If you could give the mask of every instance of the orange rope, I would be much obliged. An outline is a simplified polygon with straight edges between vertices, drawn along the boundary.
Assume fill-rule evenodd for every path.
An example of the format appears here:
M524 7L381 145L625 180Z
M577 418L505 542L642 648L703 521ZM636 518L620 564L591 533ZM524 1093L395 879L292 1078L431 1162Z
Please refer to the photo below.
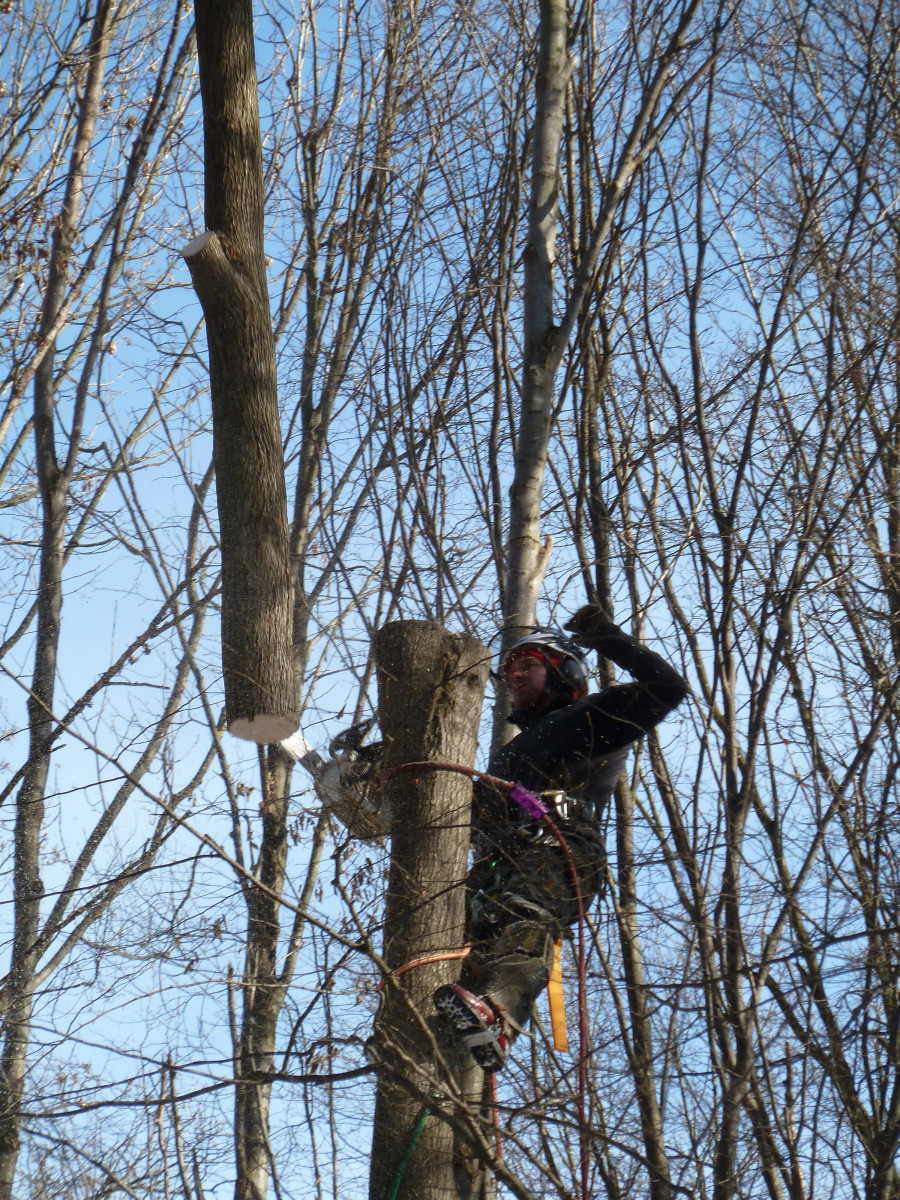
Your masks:
M466 944L462 949L454 951L437 952L411 961L390 971L387 978L397 978L413 968L435 962L447 960L460 959L467 957L471 951L471 944ZM387 979L381 979L377 986L378 990L382 990Z
M496 1154L498 1160L503 1160L503 1151L499 1119L497 1074L491 1071L487 1077L489 1092L489 1099L494 1127Z
M461 950L438 952L418 958L390 971L388 978L396 978L416 967L439 961L467 958L471 951L471 944L466 944ZM503 1154L498 1105L497 1078L495 1073L488 1073L485 1080L489 1090L489 1102L494 1128L496 1153L498 1160L502 1160ZM381 979L376 987L381 992L387 979Z

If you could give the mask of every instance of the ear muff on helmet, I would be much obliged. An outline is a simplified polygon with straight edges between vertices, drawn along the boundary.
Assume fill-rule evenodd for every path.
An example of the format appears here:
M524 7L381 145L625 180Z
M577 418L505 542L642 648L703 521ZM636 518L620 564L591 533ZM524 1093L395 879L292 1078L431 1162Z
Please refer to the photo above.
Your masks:
M550 629L537 629L531 634L516 641L502 657L500 667L501 673L512 656L524 650L531 649L538 651L548 664L548 687L571 702L587 694L588 688L585 651L559 631Z
M553 673L554 677L559 680L560 690L565 691L571 689L573 699L579 699L588 693L588 681L584 667L580 661L568 657L561 660Z

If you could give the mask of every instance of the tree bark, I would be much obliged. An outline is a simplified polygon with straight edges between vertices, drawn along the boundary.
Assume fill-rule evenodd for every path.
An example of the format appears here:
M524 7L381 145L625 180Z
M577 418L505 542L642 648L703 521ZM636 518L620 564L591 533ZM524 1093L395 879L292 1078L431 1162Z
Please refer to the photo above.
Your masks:
M289 789L279 751L275 747L269 754L268 770L262 772L263 795L261 808L262 834L259 855L253 869L262 886L245 888L247 912L247 945L241 991L241 1027L235 1051L235 1074L238 1081L235 1090L234 1135L236 1166L235 1200L266 1200L272 1163L269 1142L269 1113L272 1083L261 1076L271 1076L274 1069L277 1025L285 993L278 976L279 939L281 930L279 897L283 890L287 858L287 813Z
M534 622L538 595L547 564L548 549L542 542L540 524L543 485L552 421L555 363L551 363L551 352L555 347L556 331L553 320L553 284L558 216L558 167L566 90L573 65L567 50L567 13L565 0L541 0L531 191L528 214L528 234L523 256L524 274L524 336L521 407L512 486L510 490L510 522L504 612L510 642Z
M63 306L71 253L83 205L85 171L94 137L109 48L112 3L102 0L95 11L88 53L86 86L83 90L62 205L54 229L38 335L49 344L34 377L34 427L36 470L41 500L42 522L34 667L28 700L29 752L22 785L17 796L13 860L14 893L12 947L0 1064L0 1200L13 1200L19 1151L23 1101L34 998L41 902L44 892L41 871L45 798L56 721L53 716L63 593L62 587L68 498L83 418L83 401L72 414L69 450L61 466L56 451L55 327Z
M278 408L275 344L271 324L264 251L264 189L251 0L195 0L195 15L204 129L206 231L182 250L206 319L222 563L222 651L228 731L262 744L279 742L298 728L292 657L292 599L284 460Z
M543 488L552 427L555 380L565 351L590 302L598 261L626 186L657 141L660 132L646 133L656 113L673 64L684 48L687 31L697 12L700 0L690 0L658 61L611 179L608 183L600 212L582 256L559 325L554 322L554 272L559 205L559 160L563 134L566 93L575 64L568 48L568 22L566 0L541 0L535 97L531 190L528 213L528 233L524 253L522 402L518 428L513 480L510 490L510 525L503 595L504 647L520 636L534 623L538 595L546 569L550 546L542 539L540 523ZM509 734L503 712L505 698L500 694L495 715L495 741Z
M528 233L523 255L524 289L522 396L510 497L508 542L504 575L502 648L507 647L534 627L538 596L547 566L553 540L541 541L541 515L544 479L551 431L556 363L550 360L557 340L553 317L553 274L556 254L559 190L559 158L566 91L573 64L567 49L567 10L565 0L541 0L533 141L531 189L528 212ZM508 704L504 687L498 687L493 720L493 744L507 741L514 731L506 720Z
M435 1082L432 1033L441 1045L442 1035L430 1002L435 987L458 978L458 960L424 964L387 983L372 1045L379 1064L370 1181L370 1200L425 1200L455 1196L452 1130L434 1118L423 1126L395 1194L396 1179ZM399 773L386 787L393 827L390 875L385 907L384 960L391 971L428 955L461 948L464 929L464 886L470 830L471 782L463 776L447 772ZM385 742L385 768L419 760L448 761L468 766L474 764L479 718L489 663L489 651L470 635L450 633L427 621L397 621L377 633L373 648L378 674L380 723Z
M629 1053L639 1110L648 1175L650 1200L673 1200L674 1195L663 1130L663 1120L658 1101L652 1030L639 928L637 882L634 842L634 796L628 783L620 781L615 793L618 897L617 919L631 1026L631 1042Z

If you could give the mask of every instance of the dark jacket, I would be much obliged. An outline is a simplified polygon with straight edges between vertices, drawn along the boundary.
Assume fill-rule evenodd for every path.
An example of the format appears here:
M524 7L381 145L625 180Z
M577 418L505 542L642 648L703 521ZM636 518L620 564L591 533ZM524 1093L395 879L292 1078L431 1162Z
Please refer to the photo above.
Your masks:
M535 713L511 713L510 720L523 730L491 756L487 772L535 791L560 790L582 802L584 812L598 819L622 772L630 745L661 722L687 695L687 686L682 676L657 653L644 646L616 626L609 624L601 637L591 638L591 647L633 675L633 683L618 684L571 703L562 700L551 709ZM477 832L493 840L492 835L523 823L524 815L515 802L482 783L476 788L474 823Z

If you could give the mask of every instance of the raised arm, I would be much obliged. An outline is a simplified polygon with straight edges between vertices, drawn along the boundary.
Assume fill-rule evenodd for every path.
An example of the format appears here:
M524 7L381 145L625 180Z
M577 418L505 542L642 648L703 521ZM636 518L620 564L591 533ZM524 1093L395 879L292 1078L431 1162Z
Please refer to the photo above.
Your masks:
M654 651L638 642L610 620L599 605L588 605L581 608L564 627L579 644L594 650L631 674L635 682L615 686L602 693L602 709L608 717L637 725L636 736L649 731L674 709L688 694L687 684L679 672Z
M491 758L490 772L536 791L548 788L567 790L590 784L591 779L602 773L609 756L636 741L662 721L687 695L688 687L681 675L660 656L611 623L598 606L588 606L578 611L566 627L578 642L604 655L634 676L631 682L617 684L543 715L510 742L499 748Z

